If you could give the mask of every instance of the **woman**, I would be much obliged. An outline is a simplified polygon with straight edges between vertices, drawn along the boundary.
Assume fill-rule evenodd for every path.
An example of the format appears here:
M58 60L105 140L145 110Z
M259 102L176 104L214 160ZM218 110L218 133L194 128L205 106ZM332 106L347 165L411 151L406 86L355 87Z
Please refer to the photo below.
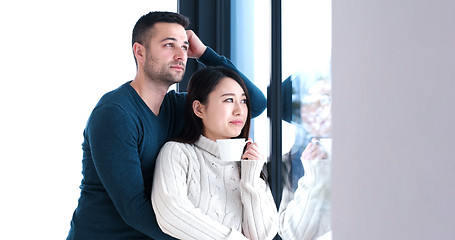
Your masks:
M323 139L319 140L313 139L307 146L303 152L300 159L305 170L305 175L299 179L297 188L294 193L287 184L283 190L282 199L279 210L279 234L283 239L290 240L331 240L331 229L330 182L330 171L331 159L330 148L324 146L328 139ZM287 162L289 160L284 158Z
M277 210L271 192L261 173L265 160L256 143L248 143L240 162L227 162L220 159L216 139L243 138L248 138L251 115L247 89L239 76L232 70L220 67L208 67L195 73L189 83L185 109L186 131L180 139L166 143L161 150L157 160L152 191L152 203L159 225L164 232L179 239L271 239L277 234Z
M331 86L328 80L318 80L313 86L311 86L303 100L301 108L301 116L303 127L310 137L314 137L301 154L299 161L304 170L304 175L297 179L297 187L295 193L291 183L288 179L284 187L279 210L279 234L283 239L290 240L320 240L331 239L331 222L330 188L331 142ZM292 155L289 153L283 157L283 167L288 173L291 166L298 166L297 164L293 165Z

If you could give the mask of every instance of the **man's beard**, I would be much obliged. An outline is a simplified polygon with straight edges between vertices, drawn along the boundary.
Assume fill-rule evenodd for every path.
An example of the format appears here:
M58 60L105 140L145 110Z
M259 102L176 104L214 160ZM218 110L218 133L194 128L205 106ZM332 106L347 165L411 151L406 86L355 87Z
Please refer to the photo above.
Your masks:
M170 86L175 83L179 83L182 79L185 71L172 73L171 70L170 66L173 65L177 65L179 64L178 62L161 65L160 63L154 60L150 57L151 58L148 58L146 62L146 66L144 69L146 76L150 79L168 84ZM183 67L185 67L185 63L180 63Z

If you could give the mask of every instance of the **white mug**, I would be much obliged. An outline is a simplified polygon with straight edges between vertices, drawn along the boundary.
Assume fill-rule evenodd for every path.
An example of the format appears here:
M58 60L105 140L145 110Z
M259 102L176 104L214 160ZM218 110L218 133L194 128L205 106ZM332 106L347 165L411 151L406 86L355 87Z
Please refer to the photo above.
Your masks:
M245 146L248 142L252 143L252 141L250 140L245 141L245 138L237 138L235 139L220 139L216 140L218 147L220 155L220 158L224 161L240 161L243 153L243 150Z
M318 141L319 145L322 147L323 151L327 154L327 158L330 159L331 159L332 147L332 138L320 138Z

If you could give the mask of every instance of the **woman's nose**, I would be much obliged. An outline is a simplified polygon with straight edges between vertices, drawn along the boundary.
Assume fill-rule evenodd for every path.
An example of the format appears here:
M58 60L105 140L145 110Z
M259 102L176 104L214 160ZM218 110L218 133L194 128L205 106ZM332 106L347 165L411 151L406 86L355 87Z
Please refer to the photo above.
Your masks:
M240 102L236 101L235 104L233 113L237 116L237 115L241 115L243 111L243 110L242 106Z

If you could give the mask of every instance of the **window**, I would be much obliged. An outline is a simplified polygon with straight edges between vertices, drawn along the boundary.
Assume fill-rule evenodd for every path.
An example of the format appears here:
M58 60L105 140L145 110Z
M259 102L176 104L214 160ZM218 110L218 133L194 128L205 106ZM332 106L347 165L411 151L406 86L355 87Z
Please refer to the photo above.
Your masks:
M284 174L283 181L282 201L280 203L280 215L284 220L281 229L283 239L314 239L331 231L330 220L330 180L331 144L331 0L283 0L281 5L282 53L281 73L282 89L282 158ZM312 139L317 140L318 147L324 152L317 157L301 154Z
M312 138L318 139L325 152L323 156L327 163L331 150L331 0L239 1L231 0L232 59L247 76L254 80L255 84L267 94L269 103L268 111L254 120L254 139L266 148L269 159L269 181L278 207L287 209L297 190L298 182L305 174L301 158L302 152ZM330 220L330 205L328 201L329 193L317 196L315 202L325 209L317 212L326 216L318 218L327 225ZM306 234L292 228L298 226L298 221L290 223L286 231L291 231L296 239L309 238ZM298 206L291 211L297 212L304 210ZM283 171L287 174L283 177ZM294 221L289 217L289 221Z

